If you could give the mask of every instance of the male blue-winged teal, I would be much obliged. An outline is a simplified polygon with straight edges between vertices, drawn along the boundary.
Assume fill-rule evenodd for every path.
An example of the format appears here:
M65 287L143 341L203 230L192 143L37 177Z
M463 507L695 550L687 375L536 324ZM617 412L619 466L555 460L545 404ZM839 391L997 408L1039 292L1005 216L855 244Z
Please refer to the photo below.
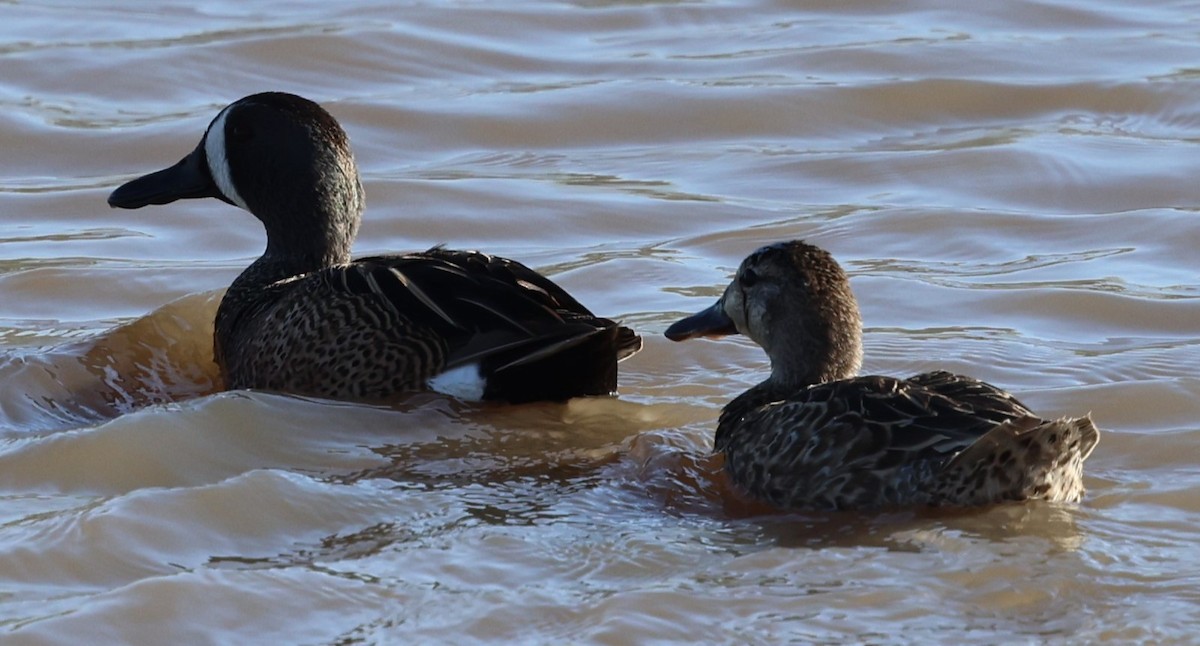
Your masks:
M846 275L828 252L798 240L763 247L745 259L717 304L670 326L665 335L673 340L742 333L764 348L771 361L771 376L728 403L719 419L713 450L724 453L725 466L735 484L752 497L789 509L860 509L916 505L969 506L1034 499L1075 502L1083 497L1082 465L1099 440L1099 433L1089 417L1042 420L1009 394L979 380L942 371L924 373L905 379L880 376L855 376L861 364L861 316Z
M608 394L616 390L617 362L640 350L642 340L630 329L596 316L556 284L518 262L477 252L434 248L425 252L351 260L350 251L364 208L363 191L346 133L331 115L314 102L295 95L273 92L250 95L224 108L211 123L197 147L177 164L117 187L108 200L111 206L131 209L189 198L213 197L246 210L263 222L267 238L266 252L235 279L220 304L215 321L215 356L228 388L254 388L350 400L382 400L404 391L429 387L465 397L513 401L560 400L575 396Z

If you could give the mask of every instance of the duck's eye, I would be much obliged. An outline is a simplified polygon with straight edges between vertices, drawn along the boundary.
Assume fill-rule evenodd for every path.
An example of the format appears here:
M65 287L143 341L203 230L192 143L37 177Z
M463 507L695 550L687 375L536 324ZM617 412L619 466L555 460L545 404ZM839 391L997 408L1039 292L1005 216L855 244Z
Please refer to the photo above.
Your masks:
M253 129L243 124L232 124L229 129L228 134L229 138L234 141L243 143L252 139L254 135Z
M738 280L740 285L745 288L753 287L759 280L759 275L752 269L745 269L739 276Z

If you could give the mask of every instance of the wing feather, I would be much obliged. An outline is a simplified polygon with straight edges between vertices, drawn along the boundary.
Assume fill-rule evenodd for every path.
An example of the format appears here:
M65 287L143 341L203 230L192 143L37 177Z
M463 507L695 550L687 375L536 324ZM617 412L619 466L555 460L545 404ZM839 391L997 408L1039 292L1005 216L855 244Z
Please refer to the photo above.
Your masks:
M714 450L725 453L735 480L751 492L781 506L845 507L916 495L920 481L999 425L1031 415L1016 399L983 382L949 373L930 373L905 380L875 375L823 383L782 395L771 392L766 383L751 389L728 404L719 421Z
M642 347L638 334L608 319L596 317L554 282L515 261L470 251L457 251L436 247L425 252L395 256L369 257L323 271L326 286L359 299L361 310L371 310L367 316L381 317L385 314L399 321L397 327L426 329L446 340L448 347L444 368L484 361L491 372L527 366L593 341L610 344L613 361L625 358ZM601 341L598 333L611 333L611 341ZM583 364L579 371L592 369Z

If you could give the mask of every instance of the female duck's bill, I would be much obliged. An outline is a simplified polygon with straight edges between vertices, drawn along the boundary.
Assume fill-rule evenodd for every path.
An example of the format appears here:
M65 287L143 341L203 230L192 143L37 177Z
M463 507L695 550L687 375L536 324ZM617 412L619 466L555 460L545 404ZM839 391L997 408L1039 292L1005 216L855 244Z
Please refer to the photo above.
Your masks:
M515 261L476 252L436 248L423 252L350 260L350 248L359 226L364 202L360 179L346 133L332 116L317 104L296 95L275 92L252 95L229 105L217 115L194 150L175 165L128 182L109 195L111 207L133 208L211 196L249 211L263 223L267 237L266 252L236 279L222 299L215 322L215 358L229 388L257 388L342 399L383 400L408 390L441 385L457 394L512 401L551 400L613 393L617 384L617 362L639 351L642 339L629 328L595 315L552 281Z
M714 449L725 454L725 465L734 482L751 496L789 509L857 509L909 505L974 505L1035 499L1073 503L1083 498L1082 465L1099 440L1099 433L1089 417L1042 420L1008 393L976 379L937 370L904 379L880 376L855 376L861 362L861 317L846 275L828 252L800 240L762 247L746 259L716 304L671 326L665 334L673 340L738 333L746 335L765 349L771 362L771 376L728 403L719 419Z
M681 341L693 338L717 338L729 335L738 334L734 321L725 313L723 301L718 301L709 307L674 323L665 332L665 336L672 341Z

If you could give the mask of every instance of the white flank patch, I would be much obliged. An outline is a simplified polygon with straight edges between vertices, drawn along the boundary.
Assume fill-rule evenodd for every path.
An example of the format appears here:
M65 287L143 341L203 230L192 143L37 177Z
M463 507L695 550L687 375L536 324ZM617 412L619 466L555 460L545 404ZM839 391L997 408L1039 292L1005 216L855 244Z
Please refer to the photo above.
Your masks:
M434 391L466 400L478 401L482 400L486 383L480 372L479 365L472 363L448 370L428 380L426 385Z
M245 202L238 193L233 182L226 152L225 131L226 120L229 110L234 106L229 106L222 110L210 126L206 135L205 150L210 173L222 194L244 210L250 210Z

